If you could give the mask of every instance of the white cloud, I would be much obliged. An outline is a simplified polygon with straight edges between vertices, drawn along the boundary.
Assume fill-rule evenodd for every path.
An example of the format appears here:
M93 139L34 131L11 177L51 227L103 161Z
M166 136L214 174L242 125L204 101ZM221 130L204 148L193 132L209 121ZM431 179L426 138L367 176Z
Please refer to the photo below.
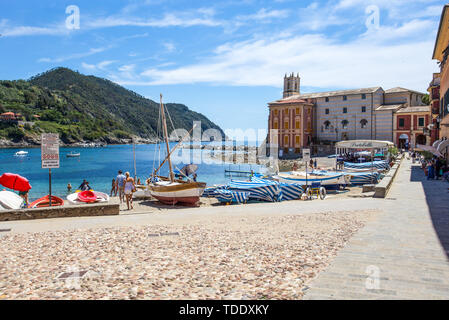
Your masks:
M356 88L380 85L386 87L402 86L425 91L430 76L436 65L431 59L433 40L429 39L404 42L395 42L377 41L364 37L346 43L342 43L322 35L311 35L294 36L287 39L253 40L224 45L216 49L214 56L200 63L169 69L150 68L141 73L142 79L121 83L139 85L156 85L206 83L221 85L250 86L282 86L282 74L293 71L301 73L303 84L309 87L333 88ZM398 32L399 36L414 31L412 26L403 26L403 30Z
M167 42L163 43L163 45L167 52L171 53L171 52L175 51L176 47L174 43L170 42Z
M95 64L89 64L84 62L83 61L81 65L84 69L92 71L106 71L108 66L112 64L118 62L114 60L106 60Z
M55 58L41 58L37 61L39 62L52 63L58 63L70 60L83 58L86 57L94 55L98 53L103 52L111 48L112 47L102 47L98 48L91 48L88 52L80 53L73 54Z
M254 14L238 16L236 20L269 20L273 18L284 18L288 17L290 11L286 10L268 10L264 8L263 8Z

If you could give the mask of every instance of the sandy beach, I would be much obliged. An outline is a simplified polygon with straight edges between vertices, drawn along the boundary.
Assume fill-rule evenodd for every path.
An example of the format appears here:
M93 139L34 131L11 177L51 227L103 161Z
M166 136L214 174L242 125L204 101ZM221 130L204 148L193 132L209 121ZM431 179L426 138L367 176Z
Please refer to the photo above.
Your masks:
M366 210L311 213L291 215L259 215L249 206L240 206L233 216L216 214L189 219L175 219L156 224L53 231L16 233L3 236L0 251L0 298L5 299L301 299L305 285L326 267L353 234L377 214L375 210ZM90 271L82 278L56 279L61 272ZM171 210L159 214L159 216L177 214Z

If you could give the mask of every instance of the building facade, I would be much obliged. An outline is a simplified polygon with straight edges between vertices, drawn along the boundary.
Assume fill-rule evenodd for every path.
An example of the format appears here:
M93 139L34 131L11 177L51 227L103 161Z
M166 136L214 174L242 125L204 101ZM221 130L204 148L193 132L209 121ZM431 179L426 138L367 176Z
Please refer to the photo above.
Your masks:
M440 82L441 80L440 73L434 73L433 76L432 81L430 82L428 90L431 109L431 117L432 115L431 121L430 128L429 126L431 137L431 144L440 139L439 138L439 125L440 103Z
M445 5L443 8L440 21L437 37L435 43L433 55L433 59L438 61L440 67L439 78L439 113L436 119L438 130L439 128L439 142L445 142L443 143L438 143L439 151L444 154L449 158L449 148L446 142L449 137L449 66L448 62L449 48L449 5Z
M395 122L395 114L403 109L412 108L411 113L417 111L422 112L419 108L424 106L422 99L425 94L415 91L399 87L393 88L385 91L380 87L362 88L362 89L300 94L300 80L299 75L284 76L284 86L283 99L269 103L269 129L279 130L278 137L271 139L270 143L278 144L281 154L297 155L301 153L301 148L312 145L331 144L339 141L360 139L383 140L394 142L398 141L395 134L396 127ZM416 125L410 134L408 142L413 146L419 133L415 132ZM429 114L428 121L430 121L430 108L427 108Z
M431 123L431 119L430 106L416 106L414 107L407 107L397 110L394 114L394 127L393 131L394 139L394 143L400 148L406 148L407 144L410 146L415 146L419 144L424 145L430 145L431 139L430 135L426 134L428 127Z

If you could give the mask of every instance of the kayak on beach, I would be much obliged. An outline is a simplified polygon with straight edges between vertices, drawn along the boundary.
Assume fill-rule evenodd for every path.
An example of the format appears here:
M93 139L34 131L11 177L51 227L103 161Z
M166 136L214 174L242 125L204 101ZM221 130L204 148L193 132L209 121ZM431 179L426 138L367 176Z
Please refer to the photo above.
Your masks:
M28 208L38 208L49 207L50 205L50 196L48 195L47 195L43 197L37 200L36 200L29 205ZM63 206L64 204L64 200L56 196L51 195L51 204L52 207L57 206Z

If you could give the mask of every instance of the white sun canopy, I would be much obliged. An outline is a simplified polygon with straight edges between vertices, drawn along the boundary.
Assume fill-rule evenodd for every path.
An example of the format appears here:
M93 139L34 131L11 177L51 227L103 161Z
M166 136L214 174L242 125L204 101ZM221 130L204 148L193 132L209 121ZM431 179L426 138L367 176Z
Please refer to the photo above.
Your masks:
M336 148L345 149L369 149L367 150L375 149L379 149L393 147L394 145L393 143L388 141L368 140L350 140L346 141L341 141L336 144Z

